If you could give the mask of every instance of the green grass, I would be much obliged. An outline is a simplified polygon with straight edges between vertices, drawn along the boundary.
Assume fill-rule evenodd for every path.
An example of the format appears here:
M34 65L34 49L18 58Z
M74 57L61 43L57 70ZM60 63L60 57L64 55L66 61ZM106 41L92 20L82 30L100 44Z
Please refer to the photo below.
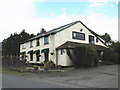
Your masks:
M4 67L0 66L0 73L7 74L13 74L22 75L26 75L28 73L25 72L21 73L17 71L10 70L6 67Z

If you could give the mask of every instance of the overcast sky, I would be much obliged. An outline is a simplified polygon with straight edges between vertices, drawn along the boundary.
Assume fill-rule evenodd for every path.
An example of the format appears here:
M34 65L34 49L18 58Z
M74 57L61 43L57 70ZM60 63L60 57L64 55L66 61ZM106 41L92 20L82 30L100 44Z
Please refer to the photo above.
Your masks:
M10 34L14 34L14 32L19 33L24 29L27 31L25 32L36 34L41 31L40 30L41 28L45 28L48 31L55 28L75 21L78 20L82 21L87 27L99 34L102 35L105 33L109 33L113 40L118 40L118 0L74 0L66 0L0 0L0 41L10 36Z

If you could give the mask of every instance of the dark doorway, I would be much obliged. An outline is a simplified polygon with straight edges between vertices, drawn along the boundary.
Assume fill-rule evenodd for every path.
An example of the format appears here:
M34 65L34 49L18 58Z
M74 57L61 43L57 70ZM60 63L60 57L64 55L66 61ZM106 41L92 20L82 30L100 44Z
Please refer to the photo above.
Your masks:
M49 57L49 52L44 52L45 60L45 62L47 62Z
M37 52L36 55L36 61L39 61L39 52Z
M30 55L30 61L33 61L33 52L31 52Z

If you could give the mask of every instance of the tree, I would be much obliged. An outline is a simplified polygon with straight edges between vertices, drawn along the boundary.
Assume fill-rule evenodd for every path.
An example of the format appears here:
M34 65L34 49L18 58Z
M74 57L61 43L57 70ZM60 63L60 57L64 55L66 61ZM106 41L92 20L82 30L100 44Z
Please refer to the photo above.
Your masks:
M104 64L117 64L118 62L118 53L115 52L109 48L107 48L104 52L102 58Z
M108 45L112 44L111 43L111 38L109 34L107 33L104 34L106 35L102 35L103 40L105 40L105 43Z
M9 38L8 36L8 38L3 40L2 44L2 48L3 52L2 50L2 55L6 57L7 56L18 56L19 54L20 48L19 48L21 43L22 43L31 38L35 36L34 34L30 34L24 31L26 30L24 28L20 34L14 33L14 36L12 33Z
M117 42L112 42L112 45L111 43L110 49L114 51L115 52L117 57L117 61L116 61L119 65L120 63L120 42L119 41Z
M40 34L45 33L47 31L43 28L41 28Z
M113 51L119 53L120 55L120 42L112 42L112 43L110 47Z

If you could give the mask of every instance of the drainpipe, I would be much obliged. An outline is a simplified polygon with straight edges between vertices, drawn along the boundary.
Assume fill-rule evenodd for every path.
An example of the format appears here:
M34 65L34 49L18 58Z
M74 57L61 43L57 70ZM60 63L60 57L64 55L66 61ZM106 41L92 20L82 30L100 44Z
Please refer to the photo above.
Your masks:
M56 50L56 65L58 65L58 50Z

